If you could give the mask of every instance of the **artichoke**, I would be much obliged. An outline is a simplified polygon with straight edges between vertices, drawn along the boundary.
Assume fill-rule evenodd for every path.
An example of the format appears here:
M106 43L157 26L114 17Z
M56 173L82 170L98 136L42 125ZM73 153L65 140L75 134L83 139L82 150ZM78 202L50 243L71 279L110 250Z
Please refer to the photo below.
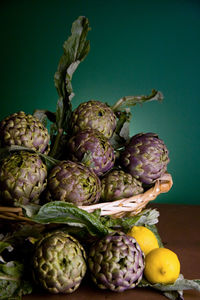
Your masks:
M91 272L92 279L97 286L102 289L109 289L113 291L120 292L125 291L123 290L134 288L140 281L142 279L144 267L144 255L139 246L134 238L127 235L121 232L113 232L98 241L93 245L91 247L88 258L88 266Z
M50 137L48 131L40 121L36 118L29 114L25 114L22 110L9 116L2 120L0 124L0 140L2 146L8 146L15 145L24 146L36 151L47 154L50 148L49 145Z
M131 175L131 174L127 173L122 170L113 170L110 172L102 178L101 182L102 188L101 199L104 201L112 201L133 196L143 192L143 190L142 183Z
M124 151L121 152L120 159L120 163L123 169L139 180L143 183L148 185L153 183L166 172L167 168L167 164L169 163L168 150L163 141L159 138L157 134L153 133L139 133L132 137L129 142L125 147Z
M112 135L116 127L116 117L112 109L106 104L102 102L93 100L89 100L91 101L81 103L77 108L73 111L71 119L71 127L73 134L75 134L80 131L87 129L93 129L97 130L104 135L105 138L109 139Z
M79 286L86 272L86 256L84 248L81 245L75 238L66 233L57 230L53 232L45 234L38 242L36 246L35 252L33 256L33 277L38 284L46 290L51 293L71 293L76 290Z
M64 160L57 164L51 171L48 177L47 192L46 197L48 201L52 201L56 200L70 202L76 205L89 205L98 202L100 197L101 191L101 185L100 180L96 174L90 169L82 164L73 162L68 160Z
M0 169L0 197L2 204L9 205L13 205L33 203L38 203L40 195L45 188L47 184L47 170L46 166L42 161L39 155L25 151L21 151L12 154L12 155L5 158L2 162Z
M68 143L68 150L70 157L71 161L77 161L81 162L81 161L89 167L92 167L94 171L99 177L109 170L114 166L115 159L114 150L108 140L104 138L102 134L95 130L88 129L77 133L77 134L71 137Z

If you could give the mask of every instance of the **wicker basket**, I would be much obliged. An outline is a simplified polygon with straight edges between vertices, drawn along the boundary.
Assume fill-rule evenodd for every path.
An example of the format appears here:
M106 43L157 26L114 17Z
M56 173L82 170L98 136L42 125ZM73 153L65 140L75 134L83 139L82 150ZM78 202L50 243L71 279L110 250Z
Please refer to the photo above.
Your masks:
M100 203L88 206L80 206L78 207L90 213L97 209L101 209L101 215L103 216L107 215L111 215L116 218L125 216L126 215L136 215L144 209L148 203L156 198L160 193L164 193L168 192L171 188L173 183L171 175L167 173L156 181L154 186L149 189L145 192L131 197L118 200L112 202L108 202ZM17 221L32 222L32 221L24 216L21 208L15 207L0 207L0 219L13 220Z

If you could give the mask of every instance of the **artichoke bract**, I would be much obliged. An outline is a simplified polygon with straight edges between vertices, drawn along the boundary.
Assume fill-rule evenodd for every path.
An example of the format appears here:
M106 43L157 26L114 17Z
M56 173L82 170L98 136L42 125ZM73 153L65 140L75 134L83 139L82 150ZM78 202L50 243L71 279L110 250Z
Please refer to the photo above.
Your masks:
M144 255L135 239L121 232L113 232L96 242L91 248L88 257L88 265L91 273L92 279L97 286L102 289L107 289L118 292L122 292L125 290L133 288L138 285L143 276L144 264Z
M102 178L101 182L102 188L101 199L104 201L112 201L124 198L126 198L142 193L143 191L142 183L131 175L131 174L127 173L122 170L113 170L107 174Z
M59 163L52 169L48 177L47 191L46 196L46 200L51 201L58 200L72 203L78 206L87 205L93 204L98 202L100 197L101 191L101 185L100 180L93 170L88 168L82 164L66 160Z
M162 176L166 172L167 168L167 164L169 163L168 150L166 146L163 141L159 138L157 134L153 133L139 133L132 137L129 142L125 147L124 151L121 152L120 157L120 163L123 169L139 180L144 184L151 184L155 182L155 180Z
M0 124L0 140L2 146L9 146L13 145L24 146L36 151L47 154L50 148L49 144L50 138L47 128L36 118L29 114L25 114L22 110L9 116L2 120Z
M109 139L112 135L116 127L116 117L112 109L105 103L99 101L91 100L90 101L81 103L77 108L73 111L71 119L71 125L72 131L74 134L80 131L87 129L93 129L97 130L104 135L105 138Z
M0 202L5 205L16 205L21 204L25 205L29 203L39 204L39 197L45 188L47 184L47 170L46 166L41 159L39 155L25 151L21 151L12 154L12 155L5 158L2 162L0 168Z
M105 139L103 135L97 131L89 129L79 132L75 135L71 137L68 143L68 150L70 157L71 161L77 161L81 162L81 161L89 167L91 167L98 176L102 175L109 170L114 166L115 158L114 150L113 148L107 139Z
M57 231L48 233L42 237L36 245L35 252L33 256L33 278L35 279L36 283L49 292L54 294L61 293L71 293L76 290L79 286L86 272L86 256L85 251L81 244L75 238L68 234L61 231Z

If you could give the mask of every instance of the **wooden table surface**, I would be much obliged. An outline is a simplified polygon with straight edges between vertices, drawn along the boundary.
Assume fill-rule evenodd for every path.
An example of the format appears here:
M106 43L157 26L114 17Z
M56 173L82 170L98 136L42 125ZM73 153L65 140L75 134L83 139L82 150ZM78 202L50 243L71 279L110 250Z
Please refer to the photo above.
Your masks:
M186 279L200 279L200 236L199 232L200 226L200 205L181 205L161 204L153 203L149 207L157 208L160 213L159 222L157 225L159 233L166 248L169 248L177 254L181 263L181 272ZM132 299L141 300L163 300L168 298L165 297L157 291L145 288L137 288L120 293L102 290L95 287L91 282L91 281L85 278L79 288L73 294L57 295L53 295L45 293L41 295L41 293L24 296L22 300L40 300L44 299L57 300L68 300L66 299L75 300L86 300L90 299L97 300L134 300ZM200 293L193 290L184 291L184 300L200 300Z

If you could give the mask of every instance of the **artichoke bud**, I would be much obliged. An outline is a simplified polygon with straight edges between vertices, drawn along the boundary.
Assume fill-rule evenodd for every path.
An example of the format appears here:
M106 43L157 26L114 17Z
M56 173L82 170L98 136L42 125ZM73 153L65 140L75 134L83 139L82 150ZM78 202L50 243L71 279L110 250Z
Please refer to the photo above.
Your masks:
M107 139L111 138L112 135L116 127L116 118L115 114L111 108L105 103L99 101L93 100L89 100L91 101L81 103L77 108L73 111L71 119L71 129L73 133L73 135L83 130L90 129L96 130L99 132Z
M24 146L36 151L46 154L48 154L50 148L49 144L50 138L47 128L35 117L29 114L25 114L22 110L9 116L0 122L0 135L1 145L4 147L13 145Z
M115 154L113 148L107 139L100 133L96 130L88 129L79 132L75 135L70 138L68 144L68 150L71 160L74 161L86 163L87 166L91 167L98 176L101 176L108 171L114 166L115 158Z
M120 157L120 163L123 170L129 173L133 176L139 180L145 185L152 184L166 172L168 163L169 163L168 150L166 146L163 141L159 138L157 134L153 133L139 133L132 137L129 142L125 147L124 151L121 152Z
M143 191L142 183L131 175L131 174L127 173L122 170L112 170L102 178L101 182L102 188L101 199L105 201L111 201L118 200L124 198L128 198L135 195L142 193Z
M52 201L56 200L69 202L79 206L93 204L98 202L100 198L101 190L101 185L100 180L93 170L80 163L76 163L68 160L59 162L50 172L48 178L47 191L46 195L47 201Z
M54 294L61 293L71 293L75 291L80 285L83 278L86 272L86 254L84 249L80 243L75 238L68 234L58 230L53 232L45 234L38 242L36 245L35 252L33 258L33 277L37 284L49 292Z
M102 289L108 289L114 291L119 292L136 287L142 279L144 268L144 255L140 247L134 238L127 235L121 232L113 232L95 243L91 248L89 253L88 260L88 265L91 273L92 279L97 286Z
M46 166L41 159L39 155L25 151L20 151L15 153L14 153L4 159L1 164L0 173L0 197L2 204L7 205L16 206L20 204L25 205L31 203L38 204L40 195L44 190L47 184L47 170Z

